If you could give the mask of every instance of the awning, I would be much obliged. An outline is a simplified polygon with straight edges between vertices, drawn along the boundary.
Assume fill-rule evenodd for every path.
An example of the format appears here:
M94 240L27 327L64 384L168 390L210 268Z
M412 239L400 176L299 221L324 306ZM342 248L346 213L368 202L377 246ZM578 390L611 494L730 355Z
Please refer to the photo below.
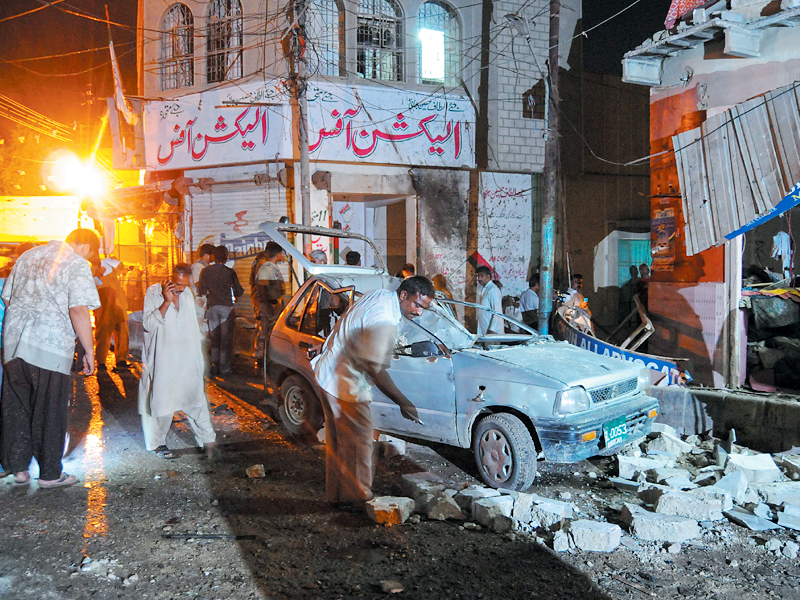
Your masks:
M677 135L672 138L675 152L686 224L686 241L687 255L692 255L731 239L784 212L800 202L800 86L796 82L740 104L705 121L701 127Z

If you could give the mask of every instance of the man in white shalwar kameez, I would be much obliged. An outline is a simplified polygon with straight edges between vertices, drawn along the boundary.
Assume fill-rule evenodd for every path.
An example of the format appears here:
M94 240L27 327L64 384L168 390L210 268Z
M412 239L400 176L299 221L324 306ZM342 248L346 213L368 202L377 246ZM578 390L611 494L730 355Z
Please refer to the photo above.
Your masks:
M483 265L476 268L476 276L479 287L477 291L477 303L491 310L501 314L503 313L502 302L502 294L500 289L492 280L492 270ZM500 333L504 333L504 320L500 317L485 310L478 311L478 326L477 331L478 335L482 335Z
M146 449L165 459L176 458L166 445L166 440L175 412L180 411L185 414L195 436L198 446L203 447L210 456L214 450L216 435L212 427L204 383L204 361L201 346L201 334L195 311L195 301L191 288L191 268L185 263L175 265L171 280L150 286L145 294L143 314L144 344L139 393L139 411L142 421Z

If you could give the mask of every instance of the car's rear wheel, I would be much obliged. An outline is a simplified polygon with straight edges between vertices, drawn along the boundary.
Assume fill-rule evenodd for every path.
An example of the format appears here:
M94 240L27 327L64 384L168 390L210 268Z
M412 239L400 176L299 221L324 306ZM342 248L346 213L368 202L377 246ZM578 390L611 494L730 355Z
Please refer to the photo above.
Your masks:
M280 401L278 409L279 416L283 424L290 433L300 436L315 436L323 424L324 418L322 408L314 392L305 380L300 375L290 375L282 383L280 387Z
M481 479L490 487L523 491L531 486L535 478L537 467L537 452L533 441L529 432L520 419L510 414L500 413L486 416L476 426L473 437L473 451Z

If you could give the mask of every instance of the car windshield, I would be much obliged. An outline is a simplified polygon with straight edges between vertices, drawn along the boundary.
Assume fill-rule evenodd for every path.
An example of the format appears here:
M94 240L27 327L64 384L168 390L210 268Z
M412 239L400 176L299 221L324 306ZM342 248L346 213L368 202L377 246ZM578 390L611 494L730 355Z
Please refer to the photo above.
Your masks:
M443 343L449 350L460 350L468 348L473 345L475 337L466 330L457 320L448 306L434 300L429 307L421 316L416 318L411 321L404 319L401 325L398 345L410 344L418 340L419 335L415 335L415 327L420 328Z

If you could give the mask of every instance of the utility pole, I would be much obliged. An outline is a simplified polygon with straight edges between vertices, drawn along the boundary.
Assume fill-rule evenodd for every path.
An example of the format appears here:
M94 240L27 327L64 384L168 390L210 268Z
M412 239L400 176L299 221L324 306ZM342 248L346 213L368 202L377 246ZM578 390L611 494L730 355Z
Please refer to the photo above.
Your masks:
M310 176L308 133L308 121L306 59L305 55L306 49L305 25L306 19L306 0L295 0L294 9L295 22L293 26L291 55L293 59L294 66L292 70L293 88L298 104L298 141L300 148L300 189L302 212L302 225L311 225ZM311 236L303 235L303 252L308 256L311 251Z
M553 283L556 204L560 190L560 158L558 134L559 130L559 105L558 83L559 53L560 0L550 0L549 47L548 69L549 73L549 98L547 126L546 151L544 171L546 194L542 217L542 231L541 252L539 329L540 334L545 335L549 334L549 318L553 308Z

